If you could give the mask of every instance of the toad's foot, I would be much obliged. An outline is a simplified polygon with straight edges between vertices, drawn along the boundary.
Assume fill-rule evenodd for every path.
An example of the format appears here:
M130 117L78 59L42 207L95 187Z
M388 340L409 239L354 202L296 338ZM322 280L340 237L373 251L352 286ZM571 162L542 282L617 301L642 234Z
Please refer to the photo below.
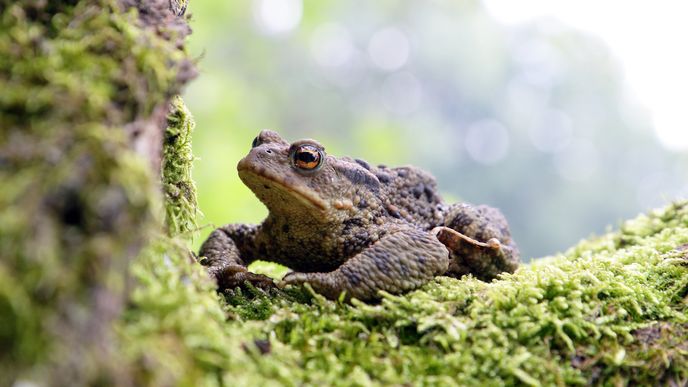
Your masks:
M442 226L434 228L431 232L434 235L446 246L452 251L461 249L466 243L473 246L498 250L502 248L501 242L495 238L491 238L485 242L481 242L450 228Z
M475 207L467 204L459 204L451 207L445 220L445 226L436 228L431 231L451 252L452 257L447 275L455 277L460 277L469 273L482 280L490 280L503 272L513 273L518 266L519 258L519 251L510 234L507 223L503 215L496 209L486 206L479 206Z
M283 278L282 285L300 285L308 282L315 291L331 299L336 299L342 292L346 292L346 299L353 297L365 301L380 299L379 290L397 294L417 288L446 271L449 263L448 249L431 234L414 229L402 229L389 234L347 261L336 270L328 273L309 273L295 272L289 273Z
M235 265L227 265L218 270L211 271L210 274L216 281L218 286L218 290L222 291L226 289L233 289L237 287L243 288L248 283L257 288L267 291L276 288L276 285L272 279L264 275L250 272L243 266Z
M314 290L319 293L330 299L336 299L345 289L336 283L342 279L337 278L339 274L331 273L323 273L317 272L313 273L297 272L288 272L278 284L281 289L288 285L301 286L306 283L309 283Z
M252 225L233 224L224 226L215 230L203 244L198 255L202 257L200 263L206 267L210 277L216 280L219 291L244 286L247 282L258 288L265 290L276 288L273 280L266 276L249 272L245 265L250 261L253 241L257 227Z

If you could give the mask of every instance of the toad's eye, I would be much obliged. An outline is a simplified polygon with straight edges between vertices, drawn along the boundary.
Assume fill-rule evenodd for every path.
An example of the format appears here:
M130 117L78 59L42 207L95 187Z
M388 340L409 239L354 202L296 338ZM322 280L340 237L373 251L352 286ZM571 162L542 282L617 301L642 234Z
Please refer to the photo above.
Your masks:
M258 137L255 137L252 142L252 148L254 148L260 145L260 142Z
M292 149L290 156L293 166L304 171L315 171L321 167L324 157L322 151L318 148L312 145L301 145Z

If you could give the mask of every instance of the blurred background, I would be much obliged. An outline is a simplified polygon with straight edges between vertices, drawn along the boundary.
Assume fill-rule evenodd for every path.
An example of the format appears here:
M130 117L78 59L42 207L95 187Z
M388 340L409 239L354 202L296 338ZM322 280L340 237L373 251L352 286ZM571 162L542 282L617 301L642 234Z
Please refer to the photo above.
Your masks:
M490 204L505 212L525 260L560 252L581 239L617 226L621 220L688 195L688 121L685 104L688 99L688 4L672 1L603 2L546 0L382 1L261 0L223 1L191 1L193 35L189 38L192 52L200 57L200 77L186 90L185 99L197 121L193 150L198 158L194 172L205 227L198 244L217 226L232 222L259 222L268 213L236 176L236 163L248 151L254 137L262 127L277 130L287 139L314 138L324 144L329 154L352 156L391 166L413 164L433 173L446 200Z

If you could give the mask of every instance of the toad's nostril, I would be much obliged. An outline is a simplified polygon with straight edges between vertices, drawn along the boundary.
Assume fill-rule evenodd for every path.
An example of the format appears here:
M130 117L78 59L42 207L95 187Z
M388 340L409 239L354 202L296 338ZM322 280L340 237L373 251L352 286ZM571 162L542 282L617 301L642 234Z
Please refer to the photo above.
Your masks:
M269 149L265 151L267 152L265 153L271 153L273 152Z

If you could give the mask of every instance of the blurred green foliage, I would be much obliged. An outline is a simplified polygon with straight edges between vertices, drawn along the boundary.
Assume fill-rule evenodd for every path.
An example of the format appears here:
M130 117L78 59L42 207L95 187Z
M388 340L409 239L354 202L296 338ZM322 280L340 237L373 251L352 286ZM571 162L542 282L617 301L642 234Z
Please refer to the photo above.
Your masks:
M191 3L193 34L190 39L191 51L202 57L200 77L186 90L186 99L199 124L194 140L200 206L205 215L200 224L217 226L228 222L259 222L267 213L239 180L234 167L261 128L275 129L290 140L308 137L319 139L331 154L353 156L388 165L414 164L434 173L446 198L494 205L505 211L526 259L559 251L591 233L600 233L627 217L688 193L684 175L688 157L663 150L656 139L645 111L629 98L619 65L601 40L548 20L507 28L496 23L477 0L378 2L244 0L235 2L209 1ZM279 33L267 31L264 23L283 23L290 5L302 15L291 28Z

